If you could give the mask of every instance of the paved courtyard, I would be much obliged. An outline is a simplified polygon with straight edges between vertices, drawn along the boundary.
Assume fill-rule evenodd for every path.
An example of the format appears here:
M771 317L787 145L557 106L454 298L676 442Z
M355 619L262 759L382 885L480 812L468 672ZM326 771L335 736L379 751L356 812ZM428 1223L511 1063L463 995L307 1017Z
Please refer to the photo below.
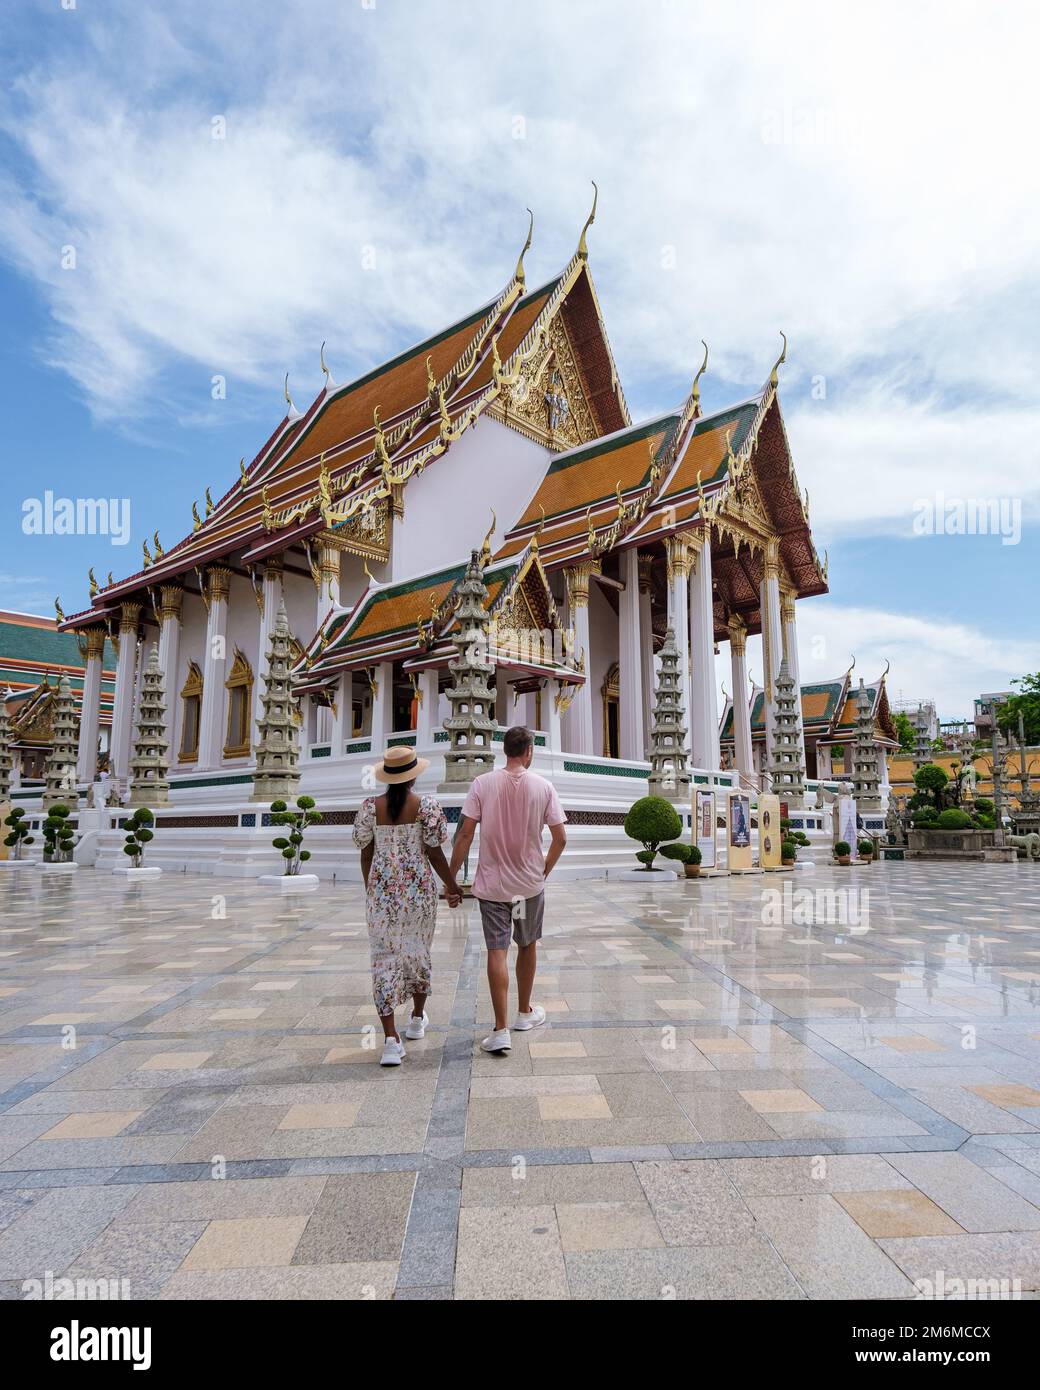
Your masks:
M514 1038L510 1057L485 1057L474 1048L489 1023L477 911L440 911L430 1029L397 1071L377 1066L362 897L356 885L330 885L287 905L251 885L179 875L131 888L90 869L66 879L5 871L0 893L0 1289L20 1299L26 1279L110 1279L133 1298L913 1298L916 1280L1017 1280L1024 1299L1040 1292L1040 871L1029 865L952 867L909 863L722 879L656 889L596 880L550 886L537 999L548 1009L548 1026ZM828 889L870 890L862 924L827 924ZM801 894L776 902L782 887L820 890L808 910Z

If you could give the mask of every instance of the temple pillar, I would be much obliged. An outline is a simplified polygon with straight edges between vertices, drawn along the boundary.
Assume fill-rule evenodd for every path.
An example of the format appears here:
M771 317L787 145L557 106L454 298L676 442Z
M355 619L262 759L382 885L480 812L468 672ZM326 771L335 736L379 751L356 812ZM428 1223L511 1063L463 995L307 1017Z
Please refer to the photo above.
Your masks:
M272 556L265 561L260 593L258 598L259 622L256 669L257 677L254 682L254 723L258 724L264 716L263 700L264 686L263 674L267 671L270 636L283 595L283 556Z
M441 728L441 720L439 716L439 671L435 667L421 672L419 679L419 693L420 699L416 726L417 747L433 747L436 732Z
M353 671L348 670L341 673L335 686L331 714L330 740L331 744L331 757L341 757L350 731L351 719Z
M780 602L782 633L782 652L785 659L793 682L796 698L797 730L802 766L806 766L806 760L797 633L795 607L795 596L792 590L786 590L782 593Z
M641 672L642 648L640 630L640 608L638 552L635 547L620 554L620 574L624 587L619 596L619 700L618 715L619 753L621 758L628 761L643 760L647 754L644 733L645 704L643 697L643 680Z
M226 653L226 629L231 572L221 565L207 568L205 578L208 613L203 670L203 690L201 703L197 770L201 771L220 766L224 741L223 719L225 703Z
M652 619L652 555L644 554L639 556L639 615L641 694L643 713L643 733L641 758L645 758L650 747L655 685Z
M718 700L715 675L714 644L714 594L712 574L710 529L700 532L694 547L694 565L691 576L691 605L692 707L688 718L691 728L693 763L695 767L714 770L720 767Z
M746 646L747 630L739 616L732 614L728 624L730 636L733 701L734 757L736 768L748 778L754 778L754 765L747 674Z
M760 586L760 606L762 634L765 733L766 737L766 755L765 766L769 767L772 753L775 711L775 682L778 677L782 660L783 640L780 606L780 582L779 543L771 538L766 547L763 577Z
M678 659L678 668L684 708L683 721L686 728L686 746L688 751L693 751L690 732L691 718L691 682L689 640L690 621L689 580L692 556L688 539L682 535L672 535L666 541L668 588L668 624L673 630Z
M338 606L340 575L340 553L336 545L323 541L319 543L317 584L318 592L316 611L315 631L320 630L331 607ZM331 739L333 715L330 708L317 705L315 731L317 743L326 743Z
M545 680L542 689L542 720L547 741L547 751L557 755L562 752L561 714L557 701L560 693L564 688L559 681Z
M595 749L592 702L593 692L590 678L591 656L589 619L589 586L592 575L600 572L600 561L589 560L565 569L568 609L568 620L573 630L575 650L584 661L586 680L578 689L568 712L567 722L570 750L588 757Z
M160 589L158 663L163 676L166 694L164 721L164 734L167 744L167 755L176 748L176 720L179 703L177 682L180 642L182 627L183 591L179 585L163 585Z
M137 632L142 604L134 602L122 602L120 612L118 651L110 760L111 775L120 791L125 790L129 775L129 762L135 692L135 675Z
M86 662L83 683L80 717L77 770L77 781L89 785L95 780L98 760L98 745L100 730L100 702L104 648L106 633L104 627L93 627L86 630Z
M393 663L382 663L373 668L374 689L371 688L371 712L369 736L371 740L371 753L374 758L380 756L384 750L392 728Z

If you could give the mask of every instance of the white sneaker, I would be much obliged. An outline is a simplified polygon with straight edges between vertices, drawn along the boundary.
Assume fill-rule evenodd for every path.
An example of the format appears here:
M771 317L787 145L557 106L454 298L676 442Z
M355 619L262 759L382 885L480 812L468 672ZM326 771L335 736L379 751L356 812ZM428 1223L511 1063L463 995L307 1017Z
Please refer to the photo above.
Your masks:
M482 1040L480 1046L485 1052L496 1054L507 1052L511 1047L509 1029L494 1030L490 1035Z
M404 1037L410 1040L418 1040L423 1038L429 1022L428 1017L424 1011L421 1017L411 1016L406 1027Z
M518 1031L525 1031L544 1024L546 1017L546 1010L541 1006L533 1005L529 1013L517 1012L512 1028Z
M406 1055L405 1048L400 1040L390 1037L385 1042L380 1065L385 1066L399 1066Z

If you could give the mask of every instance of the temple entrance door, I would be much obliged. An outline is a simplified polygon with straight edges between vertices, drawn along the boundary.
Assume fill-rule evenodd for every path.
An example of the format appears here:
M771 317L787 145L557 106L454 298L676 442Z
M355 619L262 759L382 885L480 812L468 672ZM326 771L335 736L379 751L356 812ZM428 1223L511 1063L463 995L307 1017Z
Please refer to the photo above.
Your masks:
M603 714L603 743L602 756L616 760L619 756L619 667L615 662L608 670L601 691Z

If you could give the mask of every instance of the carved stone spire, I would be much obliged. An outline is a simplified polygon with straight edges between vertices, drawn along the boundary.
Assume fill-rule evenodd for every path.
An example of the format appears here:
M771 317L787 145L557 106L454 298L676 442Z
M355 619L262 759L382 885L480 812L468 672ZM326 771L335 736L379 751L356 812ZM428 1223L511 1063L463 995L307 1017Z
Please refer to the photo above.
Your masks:
M261 699L264 713L258 723L260 737L257 748L252 801L265 802L292 795L298 787L300 776L297 766L299 754L297 730L298 704L291 687L290 673L292 664L291 635L284 603L282 598L269 639L266 670L264 674L265 689Z
M784 656L775 682L773 715L774 723L770 771L772 792L788 803L789 808L803 808L805 800L805 769L800 738L795 686Z
M659 653L660 667L651 731L649 794L686 802L690 792L691 778L688 768L688 756L685 743L686 729L678 651L675 642L673 629L669 626Z
M128 805L151 807L168 804L169 799L168 764L168 742L165 735L165 712L164 676L159 664L157 648L153 645L143 674L133 755L130 761L131 778Z
M46 759L46 784L42 799L43 809L49 809L52 805L63 804L74 810L78 803L77 785L78 723L68 675L62 675L54 699L52 721L52 745Z
M0 696L0 802L5 802L9 798L13 761L10 740L10 720L7 710L6 705Z
M872 701L861 677L857 697L857 718L855 738L853 749L853 792L859 812L881 811L881 804L879 784L880 780L878 760L879 750L874 728Z
M456 614L458 630L455 643L458 654L448 665L454 679L445 693L452 709L442 726L448 732L450 748L445 754L445 779L438 790L451 791L463 789L477 776L494 768L493 734L497 724L490 711L496 695L490 684L495 668L490 656L489 635L489 618L486 608L487 594L478 550L474 551L459 589L460 599Z

